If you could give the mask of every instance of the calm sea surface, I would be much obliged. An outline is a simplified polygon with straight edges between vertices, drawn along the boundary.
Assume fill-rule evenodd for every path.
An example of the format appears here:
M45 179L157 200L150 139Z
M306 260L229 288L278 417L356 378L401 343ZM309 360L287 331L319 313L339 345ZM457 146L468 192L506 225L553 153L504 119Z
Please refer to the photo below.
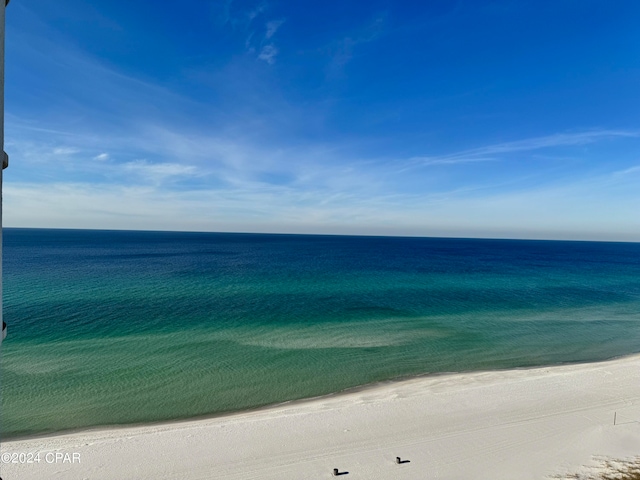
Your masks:
M2 428L4 437L93 426L158 421L240 410L288 400L325 394L364 384L425 373L496 369L600 360L640 351L640 244L613 243L282 235L6 229L4 233L4 276L5 318L11 332L2 346Z

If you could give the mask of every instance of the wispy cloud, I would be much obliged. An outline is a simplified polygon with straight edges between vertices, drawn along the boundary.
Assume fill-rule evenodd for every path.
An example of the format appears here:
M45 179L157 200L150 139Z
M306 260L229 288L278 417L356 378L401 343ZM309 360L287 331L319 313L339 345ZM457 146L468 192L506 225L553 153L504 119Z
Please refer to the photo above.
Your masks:
M110 158L108 153L101 153L92 158L98 161L105 161L109 159Z
M256 56L257 59L264 61L270 65L274 64L279 51L274 42L274 37L285 21L284 19L271 19L265 20L270 9L270 5L265 1L255 3L249 7L238 5L234 8L233 0L226 0L222 5L222 13L223 23L231 25L236 30L244 33L244 46L246 53Z
M282 25L284 22L284 20L275 20L271 21L266 22L266 28L265 39L270 39L277 31Z
M509 153L532 151L550 148L584 145L615 138L640 138L640 131L628 130L595 130L573 133L563 133L540 137L496 144L442 155L428 156L416 156L409 159L410 163L424 166L475 162L494 161Z
M152 163L145 160L137 160L120 166L124 171L136 174L146 179L155 183L161 182L174 177L192 176L197 174L197 170L194 166L175 163Z
M246 29L248 25L267 11L268 7L268 3L264 1L254 2L248 6L242 2L234 0L223 0L213 4L212 8L217 14L217 18L220 23L230 26L235 29Z
M423 166L442 165L448 165L464 163L489 162L498 160L494 157L472 156L452 157L446 156L428 157L411 157L408 162L414 163L418 163Z
M255 7L247 12L247 18L251 21L253 20L260 15L266 12L268 8L268 4L266 2L262 2Z
M272 20L266 22L264 35L257 49L259 50L258 59L266 62L271 65L275 63L279 50L273 41L273 37L284 22L284 20ZM251 41L255 36L255 32L252 32L247 41L247 45L251 45ZM252 51L256 51L256 47L249 47Z
M368 43L376 40L383 35L386 23L386 14L380 14L361 27L344 36L340 39L329 45L327 49L331 57L331 61L329 67L329 73L332 77L342 71L343 67L353 58L356 48L360 45Z
M635 166L614 172L614 175L619 176L624 176L632 174L640 174L640 165L635 165Z
M263 46L258 57L258 58L265 61L269 64L275 63L275 58L278 53L278 49L274 45L271 44Z
M279 51L274 42L273 37L284 22L284 20L272 20L266 22L264 35L258 47L259 50L258 59L262 60L271 65L274 64ZM256 38L253 32L247 41L249 46L251 43L251 39ZM249 47L255 51L256 47Z
M71 147L58 147L53 150L54 155L72 155L78 153L79 151L78 149Z

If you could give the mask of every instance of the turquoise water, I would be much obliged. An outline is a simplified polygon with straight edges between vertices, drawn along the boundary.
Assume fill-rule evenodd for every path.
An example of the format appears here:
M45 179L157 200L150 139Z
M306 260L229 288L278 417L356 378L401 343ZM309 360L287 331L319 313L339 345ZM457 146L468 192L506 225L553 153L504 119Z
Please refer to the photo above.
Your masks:
M600 360L640 351L640 244L612 243L360 237L6 229L4 236L4 268L5 317L11 333L2 348L2 426L5 437L95 426L158 421L227 412L334 392L369 383L427 373L493 369Z

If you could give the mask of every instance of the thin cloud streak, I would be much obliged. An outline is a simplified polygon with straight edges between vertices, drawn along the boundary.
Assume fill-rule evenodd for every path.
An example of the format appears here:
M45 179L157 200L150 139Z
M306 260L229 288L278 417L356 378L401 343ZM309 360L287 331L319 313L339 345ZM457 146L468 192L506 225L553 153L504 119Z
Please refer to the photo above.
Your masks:
M79 150L75 148L69 147L59 147L54 149L53 153L56 155L71 155L79 152Z
M185 165L174 163L152 163L145 160L137 160L124 164L121 168L127 172L137 174L145 180L151 181L159 183L171 178L197 175L197 169L193 166Z
M533 151L542 149L584 145L615 138L640 138L640 131L626 130L596 130L574 133L564 133L498 144L466 150L449 154L434 156L416 156L409 159L410 163L424 166L489 161L495 161L497 156L518 152Z
M640 165L636 165L626 169L614 172L614 175L619 176L623 176L633 174L640 174Z

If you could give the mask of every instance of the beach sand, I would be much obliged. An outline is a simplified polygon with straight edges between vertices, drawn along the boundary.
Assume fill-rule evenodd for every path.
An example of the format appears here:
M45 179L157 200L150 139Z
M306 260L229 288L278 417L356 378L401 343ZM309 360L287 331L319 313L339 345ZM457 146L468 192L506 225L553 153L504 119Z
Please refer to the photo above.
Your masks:
M3 479L243 479L331 479L334 467L345 473L344 479L541 479L569 472L580 472L604 458L625 458L640 455L640 355L604 362L529 369L430 376L383 384L347 393L214 418L143 426L99 429L62 435L3 442L2 453L40 453L40 463L2 465ZM410 462L396 464L396 456Z

